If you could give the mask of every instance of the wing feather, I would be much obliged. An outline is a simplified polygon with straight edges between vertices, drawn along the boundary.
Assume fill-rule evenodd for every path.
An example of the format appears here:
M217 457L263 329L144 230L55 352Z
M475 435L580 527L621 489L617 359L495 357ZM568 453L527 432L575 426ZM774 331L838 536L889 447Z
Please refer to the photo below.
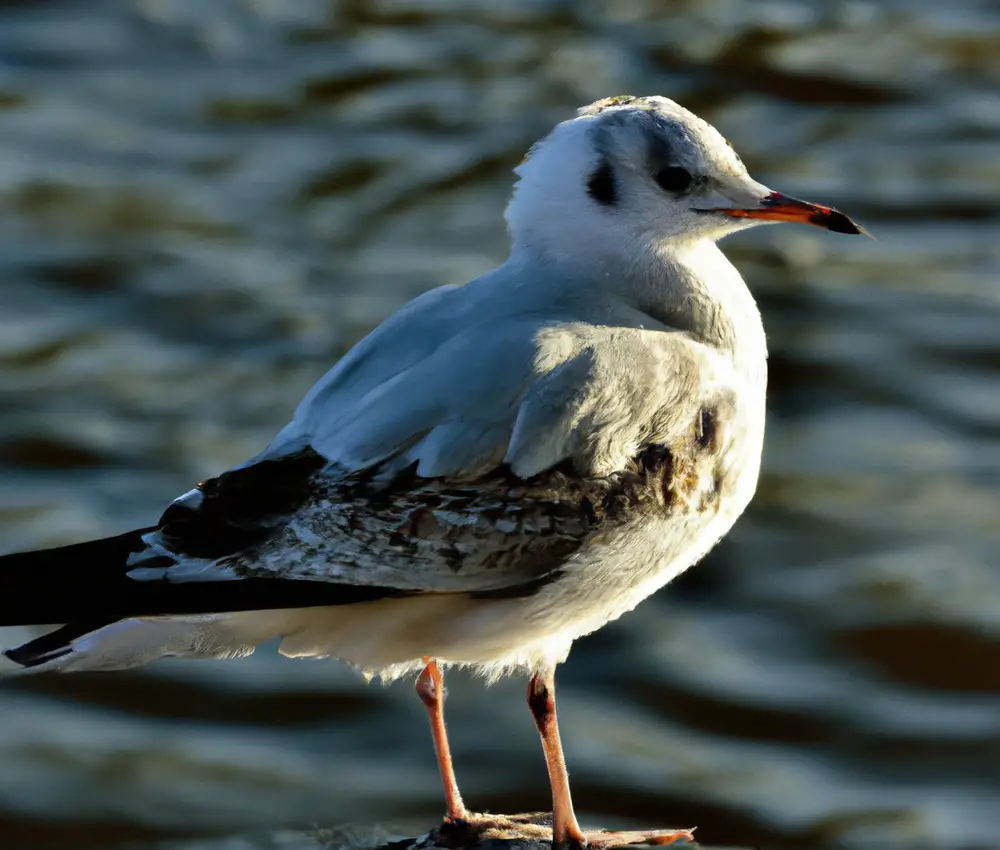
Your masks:
M617 487L645 450L690 438L703 399L734 380L731 364L684 333L618 324L601 325L532 304L529 291L515 309L509 296L489 302L496 280L429 292L377 329L319 382L299 407L294 420L259 458L202 486L146 538L149 548L130 562L133 578L185 582L267 577L380 588L406 592L496 592L532 584L558 568L595 530L609 488ZM289 488L272 487L260 470L291 470ZM252 495L271 488L273 493L255 506Z

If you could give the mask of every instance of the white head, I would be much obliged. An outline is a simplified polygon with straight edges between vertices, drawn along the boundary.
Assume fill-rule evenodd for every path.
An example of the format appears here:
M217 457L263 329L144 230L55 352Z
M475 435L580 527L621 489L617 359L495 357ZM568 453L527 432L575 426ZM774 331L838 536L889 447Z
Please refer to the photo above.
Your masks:
M520 178L505 215L515 247L527 246L553 257L579 256L581 250L592 256L597 251L652 250L708 239L714 241L730 233L759 224L777 221L799 221L846 233L865 232L839 211L785 197L752 179L732 147L714 127L667 98L626 96L603 99L581 109L577 117L562 123L533 147L516 171Z

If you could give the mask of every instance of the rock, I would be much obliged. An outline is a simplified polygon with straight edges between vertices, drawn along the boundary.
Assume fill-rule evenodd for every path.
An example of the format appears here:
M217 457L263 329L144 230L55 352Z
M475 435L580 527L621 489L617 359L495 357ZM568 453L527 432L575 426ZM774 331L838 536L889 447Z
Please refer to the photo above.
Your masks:
M446 821L423 836L384 843L373 850L552 850L551 813L527 813L509 816L484 814L471 815L469 819L453 823ZM669 844L678 847L691 847L695 844L689 832L656 831L623 833L606 831L587 831L587 836L595 849L604 844L614 847L625 845L636 846Z
M401 837L385 827L352 825L317 829L310 832L284 831L168 842L157 845L157 850L552 850L551 813L531 813L508 816L484 814L471 815L469 820L456 823L445 822L419 837ZM588 835L599 849L603 840L626 837L635 841L631 846L641 846L643 836L657 837L656 833L588 831ZM691 848L696 846L688 833L687 839L673 840L670 847ZM661 839L677 835L664 830L660 835ZM665 841L653 841L662 846Z

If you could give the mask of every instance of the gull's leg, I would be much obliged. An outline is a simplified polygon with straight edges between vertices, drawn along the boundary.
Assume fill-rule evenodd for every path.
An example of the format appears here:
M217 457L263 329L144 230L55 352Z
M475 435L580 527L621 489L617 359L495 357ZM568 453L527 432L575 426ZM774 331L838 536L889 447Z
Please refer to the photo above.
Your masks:
M567 771L557 723L553 667L533 675L529 683L527 699L542 741L552 791L553 809L552 833L554 847L589 848L596 850L639 844L665 845L677 842L689 842L693 840L692 830L662 830L638 832L581 831L572 804Z
M425 668L417 679L415 687L418 695L427 709L430 721L434 746L444 790L447 808L447 818L452 821L467 819L468 813L461 797L454 772L444 719L443 708L446 695L441 671L432 659L424 658Z
M551 785L553 808L553 843L558 844L571 844L583 847L586 842L575 815L572 802L567 771L557 721L555 698L554 667L533 674L528 686L527 701L540 735Z

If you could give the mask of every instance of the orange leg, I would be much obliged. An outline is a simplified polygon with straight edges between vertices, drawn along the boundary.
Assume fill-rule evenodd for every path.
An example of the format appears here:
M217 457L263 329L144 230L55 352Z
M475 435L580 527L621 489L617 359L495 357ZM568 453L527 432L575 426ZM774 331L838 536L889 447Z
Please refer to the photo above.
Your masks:
M581 848L586 842L575 815L572 802L567 771L557 721L555 697L554 668L533 675L529 683L527 696L528 704L541 738L552 792L553 812L553 844L570 844Z
M541 738L552 790L553 810L552 831L554 847L595 850L602 850L636 844L662 845L693 841L692 830L664 830L637 832L582 831L576 818L572 802L567 771L557 721L555 697L554 668L533 675L528 686L527 700Z
M463 820L468 817L468 812L462 800L455 776L444 720L443 708L446 694L441 671L432 659L424 658L425 668L419 676L415 685L417 693L427 709L430 721L434 746L444 790L447 808L447 818L452 821Z

